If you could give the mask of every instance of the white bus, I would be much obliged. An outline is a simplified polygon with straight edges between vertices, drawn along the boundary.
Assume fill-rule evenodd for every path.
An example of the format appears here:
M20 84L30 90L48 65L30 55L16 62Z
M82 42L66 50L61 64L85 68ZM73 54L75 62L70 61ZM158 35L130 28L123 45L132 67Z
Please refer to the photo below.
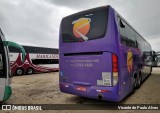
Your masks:
M152 54L153 54L152 65L154 67L160 67L160 51L158 52L153 51Z
M12 75L18 75L27 74L29 75L33 73L49 72L54 71L58 71L59 69L59 60L58 49L50 48L41 47L27 46L23 46L24 50L25 48L26 55L24 63L21 62L21 55L19 49L15 48L10 48L9 46L10 57L11 69Z
M11 96L12 92L11 85L10 87L11 81L11 72L9 62L9 54L8 47L12 47L19 48L22 52L22 59L23 61L20 62L23 62L24 60L25 54L25 52L22 46L20 46L20 45L13 42L6 41L4 36L0 28L0 102L5 101Z

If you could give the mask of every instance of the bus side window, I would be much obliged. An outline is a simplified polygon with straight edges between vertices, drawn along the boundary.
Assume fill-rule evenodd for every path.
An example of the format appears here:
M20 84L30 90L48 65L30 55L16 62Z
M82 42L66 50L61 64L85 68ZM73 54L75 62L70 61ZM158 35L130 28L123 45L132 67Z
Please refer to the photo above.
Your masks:
M146 51L144 49L146 48L144 44L145 44L145 43L141 37L142 36L140 36L136 33L135 32L136 40L138 43L138 48L142 50L140 51Z
M129 26L127 24L126 28L127 26L129 40L128 42L130 47L132 47L136 48L136 42L135 33L133 29Z
M3 77L3 64L2 53L1 54L2 51L0 49L0 77Z
M36 65L45 64L59 64L59 63L58 59L32 59L32 63Z
M126 29L125 28L125 23L119 18L118 17L119 28L121 41L122 44L127 45L128 38Z
M118 17L119 27L121 39L121 43L125 45L131 47L133 47L137 48L136 40L135 35L135 33L133 29L122 20L119 18Z

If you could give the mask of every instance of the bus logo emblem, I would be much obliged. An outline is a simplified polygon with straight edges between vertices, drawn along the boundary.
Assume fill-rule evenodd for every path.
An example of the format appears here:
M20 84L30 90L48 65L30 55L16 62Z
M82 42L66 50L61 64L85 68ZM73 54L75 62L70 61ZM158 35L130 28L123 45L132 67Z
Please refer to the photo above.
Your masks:
M90 29L90 25L91 19L89 18L81 18L72 22L73 26L73 34L74 34L76 38L84 38L82 39L86 41L87 39L88 41L88 37L86 36Z
M128 72L130 73L132 71L133 63L133 55L131 50L129 50L127 54L127 62Z

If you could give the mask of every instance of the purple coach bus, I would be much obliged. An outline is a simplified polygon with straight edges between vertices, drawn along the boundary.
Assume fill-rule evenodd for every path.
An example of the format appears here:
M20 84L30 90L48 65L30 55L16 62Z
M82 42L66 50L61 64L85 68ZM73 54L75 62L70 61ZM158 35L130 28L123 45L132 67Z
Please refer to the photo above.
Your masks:
M118 102L125 98L128 94L132 92L137 88L139 88L143 80L151 73L152 69L151 63L152 57L152 52L150 44L126 21L110 6L106 6L102 7L96 8L77 13L63 18L61 23L59 43L59 51L60 59L59 84L61 92L67 93L80 96L96 99Z

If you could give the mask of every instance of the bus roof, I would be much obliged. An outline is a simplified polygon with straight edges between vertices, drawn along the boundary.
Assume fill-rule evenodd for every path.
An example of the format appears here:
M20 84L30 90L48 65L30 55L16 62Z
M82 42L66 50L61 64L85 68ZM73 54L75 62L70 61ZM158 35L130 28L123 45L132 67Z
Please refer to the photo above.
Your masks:
M106 5L104 6L98 7L85 10L81 11L78 12L67 16L62 19L62 20L68 17L75 15L83 14L84 12L93 11L98 9L102 9L108 7L112 7L110 5Z
M0 27L0 36L2 41L6 40L5 39L5 37Z
M42 47L28 46L22 45L24 48L27 54L28 53L36 53L49 54L58 54L59 53L57 48L52 48ZM9 51L12 52L19 53L20 52L19 49L11 47L9 47Z
M0 33L4 36L3 32L2 31L0 27Z

